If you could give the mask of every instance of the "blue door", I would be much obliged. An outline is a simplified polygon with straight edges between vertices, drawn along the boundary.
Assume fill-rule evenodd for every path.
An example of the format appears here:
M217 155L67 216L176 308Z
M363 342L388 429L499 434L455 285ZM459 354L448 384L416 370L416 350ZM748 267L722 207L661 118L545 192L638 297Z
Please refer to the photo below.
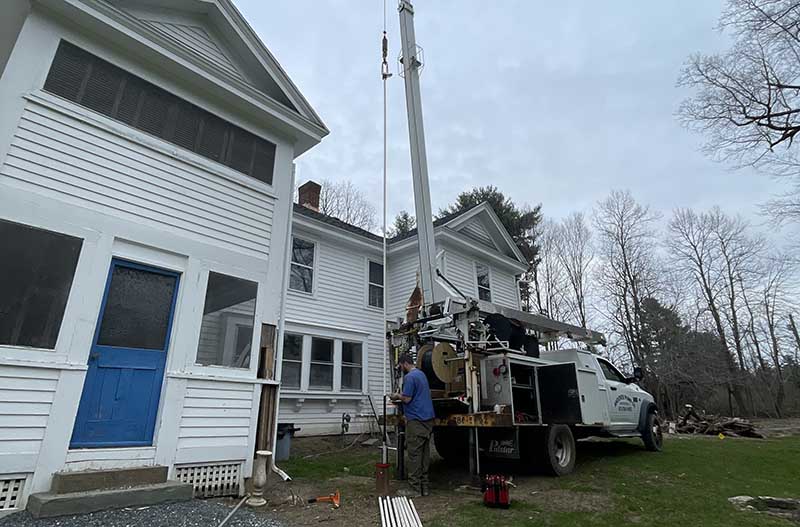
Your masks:
M152 442L164 373L179 280L178 273L113 258L108 276L93 343L89 357L88 368L70 446L76 448L138 446L150 446Z

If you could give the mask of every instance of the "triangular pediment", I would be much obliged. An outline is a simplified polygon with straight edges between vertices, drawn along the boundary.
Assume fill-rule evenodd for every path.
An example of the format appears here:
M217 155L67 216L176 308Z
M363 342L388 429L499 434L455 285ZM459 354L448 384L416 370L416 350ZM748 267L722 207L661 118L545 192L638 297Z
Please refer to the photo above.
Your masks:
M449 221L446 225L472 241L482 246L501 253L506 256L525 263L524 258L511 237L489 204L484 202Z
M234 83L242 83L261 92L291 111L324 127L323 123L300 93L274 58L229 0L110 0L116 8L139 21L153 35L191 54L193 58L207 68L216 71L220 77Z
M457 230L471 239L493 250L498 250L497 245L486 227L478 216L472 219L459 227Z

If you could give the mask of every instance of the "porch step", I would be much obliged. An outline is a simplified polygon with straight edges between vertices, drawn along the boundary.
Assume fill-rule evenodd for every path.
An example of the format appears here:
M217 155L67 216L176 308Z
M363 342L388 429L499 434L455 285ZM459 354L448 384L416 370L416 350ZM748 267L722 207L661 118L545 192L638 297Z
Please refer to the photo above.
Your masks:
M132 487L140 485L163 483L167 481L168 467L164 466L152 466L123 469L103 470L92 470L68 472L56 472L53 476L50 492L58 494Z
M160 483L123 488L64 493L56 493L52 492L31 494L28 500L27 509L33 517L38 518L80 514L118 508L153 505L170 502L189 500L193 498L193 488L192 484L170 481Z

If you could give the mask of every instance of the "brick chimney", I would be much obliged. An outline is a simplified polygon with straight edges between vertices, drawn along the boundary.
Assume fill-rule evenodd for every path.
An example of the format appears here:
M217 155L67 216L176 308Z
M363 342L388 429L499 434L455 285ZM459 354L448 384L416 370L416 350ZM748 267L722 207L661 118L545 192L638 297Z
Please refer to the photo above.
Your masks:
M321 185L313 181L309 180L298 188L298 202L299 204L317 212L319 212L319 208Z

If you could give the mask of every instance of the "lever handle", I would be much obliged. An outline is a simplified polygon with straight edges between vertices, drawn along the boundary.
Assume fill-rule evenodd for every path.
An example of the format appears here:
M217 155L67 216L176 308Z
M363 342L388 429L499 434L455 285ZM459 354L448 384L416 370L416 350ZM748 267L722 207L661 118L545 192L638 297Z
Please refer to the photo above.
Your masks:
M610 386L610 389L613 391L617 391L618 388L614 386Z

